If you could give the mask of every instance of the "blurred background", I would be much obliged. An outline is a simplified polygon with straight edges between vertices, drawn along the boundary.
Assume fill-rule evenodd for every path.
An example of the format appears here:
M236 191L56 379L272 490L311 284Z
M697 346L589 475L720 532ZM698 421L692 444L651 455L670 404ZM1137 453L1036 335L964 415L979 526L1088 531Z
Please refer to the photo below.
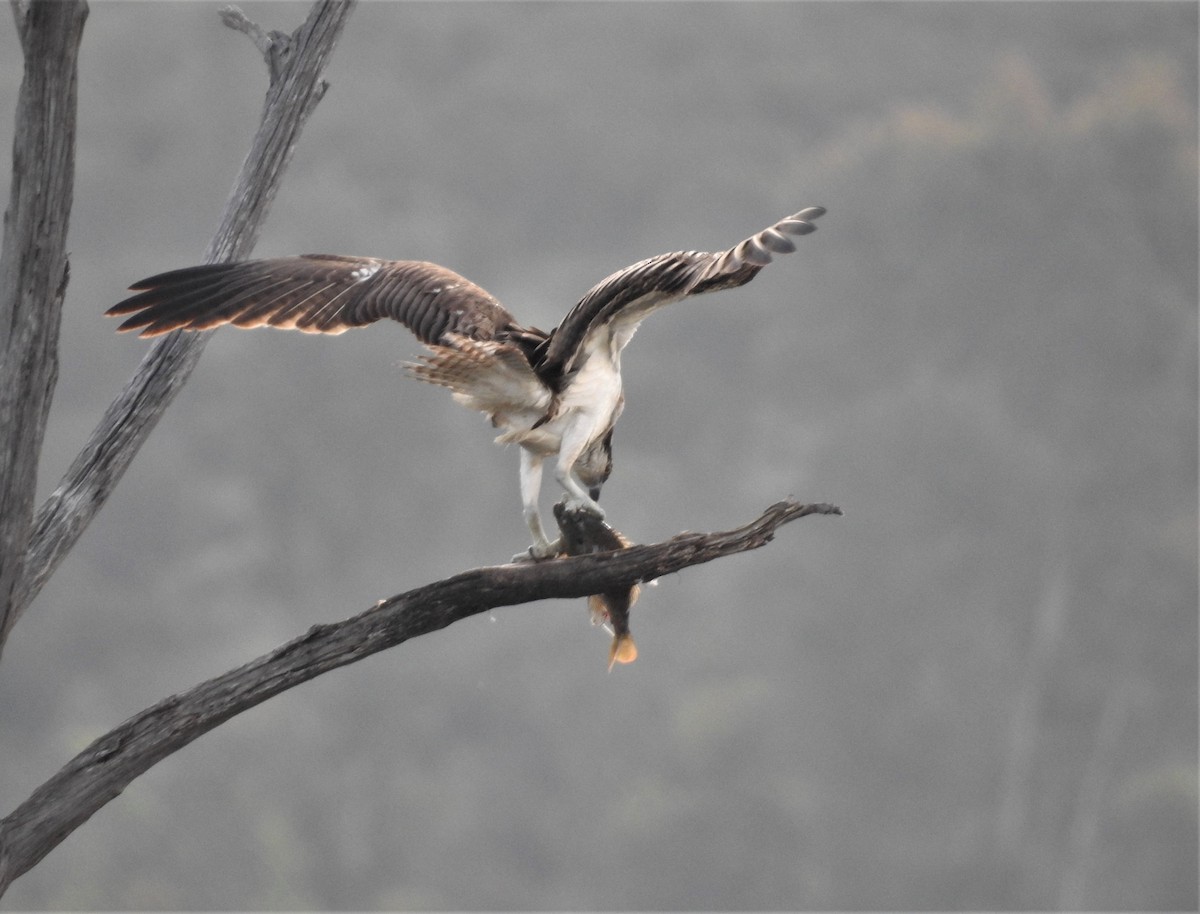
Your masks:
M632 615L641 658L606 674L608 635L590 627L583 601L547 602L486 613L304 685L224 725L140 778L11 889L7 908L698 909L1193 909L1197 899L1197 5L1181 3L483 4L365 4L355 12L328 71L331 88L309 123L255 254L332 252L439 261L486 287L524 321L548 328L607 273L660 251L722 249L810 203L829 207L817 233L743 289L692 300L649 319L624 356L627 403L604 501L612 523L638 542L739 525L785 495L840 504L847 516L798 520L764 550L689 570L646 592ZM18 627L0 665L0 810L8 812L94 738L146 706L392 594L511 555L529 543L519 510L516 451L493 448L487 422L401 373L420 348L399 325L329 337L223 330L103 511ZM201 258L257 123L266 78L251 42L219 24L216 3L93 3L82 48L78 166L60 375L40 479L48 494L148 347L101 316L133 280ZM8 150L22 57L8 16L0 27L0 147ZM303 4L246 3L262 26L291 31L307 12Z

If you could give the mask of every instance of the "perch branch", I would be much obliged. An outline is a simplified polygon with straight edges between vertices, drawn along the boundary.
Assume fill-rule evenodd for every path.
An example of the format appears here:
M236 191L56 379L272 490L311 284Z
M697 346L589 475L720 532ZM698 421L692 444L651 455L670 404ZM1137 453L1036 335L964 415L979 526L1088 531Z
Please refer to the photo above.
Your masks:
M139 449L196 366L210 333L176 333L166 336L150 350L123 391L115 399L57 487L36 512L26 554L24 572L13 597L11 624L28 606L106 500ZM205 262L219 262L249 256L303 127L325 88L320 76L354 4L352 0L318 0L304 23L285 42L272 33L265 52L272 79L265 101L263 117L223 215L222 221L206 252ZM249 27L237 26L259 44Z
M55 846L150 767L228 719L284 691L327 672L490 609L544 599L582 597L651 580L706 561L764 546L783 523L811 514L841 515L840 509L826 504L807 505L788 500L777 503L748 524L722 533L683 533L662 543L527 564L512 564L474 569L385 600L345 621L314 626L307 633L248 663L145 710L92 743L0 823L0 896L9 883L40 861ZM566 512L559 517L563 525L579 521Z

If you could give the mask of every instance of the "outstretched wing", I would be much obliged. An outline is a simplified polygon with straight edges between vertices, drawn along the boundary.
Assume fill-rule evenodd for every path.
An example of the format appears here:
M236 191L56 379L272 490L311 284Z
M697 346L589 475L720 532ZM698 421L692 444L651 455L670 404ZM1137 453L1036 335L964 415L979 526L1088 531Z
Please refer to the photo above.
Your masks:
M228 324L245 328L267 326L333 335L386 318L405 324L424 344L439 344L448 333L479 340L491 340L508 332L523 333L511 314L489 293L451 270L432 263L318 254L191 267L151 276L130 287L139 293L108 309L107 315L132 315L118 329L141 331L139 336L150 337L178 329L205 330Z
M539 359L538 370L544 375L570 371L575 356L588 334L601 324L614 323L614 332L623 334L620 344L627 342L641 320L653 310L691 295L744 285L778 253L786 253L796 250L790 236L803 236L816 230L813 221L825 213L824 207L813 205L744 240L729 250L713 253L690 251L663 254L641 261L611 275L592 288L579 302L553 332Z

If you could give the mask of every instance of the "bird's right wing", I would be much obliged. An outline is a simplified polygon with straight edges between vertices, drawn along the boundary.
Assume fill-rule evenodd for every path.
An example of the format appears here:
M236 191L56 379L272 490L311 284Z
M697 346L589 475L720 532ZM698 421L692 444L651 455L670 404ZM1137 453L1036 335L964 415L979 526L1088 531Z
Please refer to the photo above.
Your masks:
M106 311L107 316L132 315L118 328L123 331L138 330L146 338L178 329L205 330L227 324L245 328L266 326L334 335L387 318L404 324L425 344L438 344L449 334L490 341L510 330L521 332L512 315L485 290L451 270L432 263L320 254L196 266L159 274L137 282L130 288L139 292Z
M589 290L552 333L539 361L539 369L547 374L570 371L584 339L595 329L605 323L622 323L627 338L645 316L658 308L691 295L739 286L749 282L776 254L795 251L794 238L816 231L813 221L825 213L824 207L812 206L786 218L746 239L728 250L713 253L686 251L663 254L641 261L614 273Z

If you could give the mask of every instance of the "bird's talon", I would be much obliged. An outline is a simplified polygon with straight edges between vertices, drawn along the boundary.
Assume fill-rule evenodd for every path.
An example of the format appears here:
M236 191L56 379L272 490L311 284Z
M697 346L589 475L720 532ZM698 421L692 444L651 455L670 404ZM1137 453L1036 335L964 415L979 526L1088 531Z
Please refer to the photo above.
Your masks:
M526 551L513 555L512 563L526 563L546 560L557 556L562 550L562 542L561 538L551 542L533 543Z
M606 516L605 511L594 501L572 500L566 501L565 506L566 510L573 512L585 512L595 517L600 520L604 520Z

